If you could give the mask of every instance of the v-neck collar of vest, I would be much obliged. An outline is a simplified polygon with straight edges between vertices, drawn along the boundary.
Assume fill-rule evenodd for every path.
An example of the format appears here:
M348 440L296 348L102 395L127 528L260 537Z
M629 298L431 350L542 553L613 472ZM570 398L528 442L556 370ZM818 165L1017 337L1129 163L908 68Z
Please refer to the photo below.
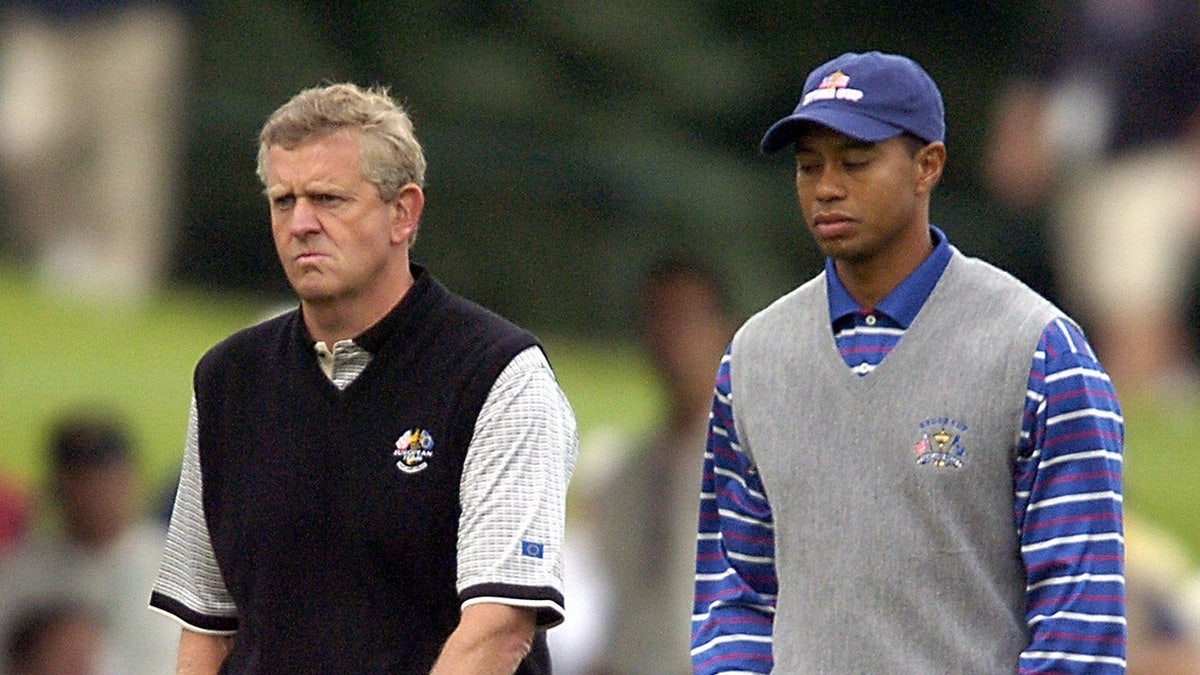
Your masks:
M429 310L439 297L445 293L444 288L423 266L411 264L414 281L413 285L390 311L376 323L352 339L355 344L370 353L373 360L386 351L394 352L395 348L389 346L418 330L421 325L429 320ZM302 316L297 312L296 340L301 343L303 353L309 354L314 369L336 394L344 394L355 389L373 371L372 364L368 364L362 373L344 389L338 389L322 372L313 347L315 343L304 324Z
M377 322L352 339L355 344L369 352L373 356L378 356L394 337L405 332L413 323L422 320L422 307L428 304L425 297L435 298L439 292L439 284L425 268L416 264L410 264L414 280L413 285L389 312ZM301 310L297 315L300 340L311 349L315 342L304 323Z
M408 324L415 320L420 320L419 309L423 300L434 290L434 282L431 274L422 266L411 264L414 283L392 310L375 324L353 339L354 343L376 356L393 337L403 332Z
M926 332L930 323L927 316L922 321L922 314L927 314L926 308L936 304L939 296L945 291L946 282L956 275L961 262L961 254L952 247L952 254L944 269L910 324L895 346L874 369L864 375L859 375L847 366L839 350L832 331L826 287L822 278L820 305L822 320L819 327L822 333L826 348L822 349L826 359L833 359L829 366L842 373L849 380L849 386L860 388L872 387L876 381L888 378L888 372L900 367L893 364L906 360L907 353L916 348L913 344L924 342L928 339Z

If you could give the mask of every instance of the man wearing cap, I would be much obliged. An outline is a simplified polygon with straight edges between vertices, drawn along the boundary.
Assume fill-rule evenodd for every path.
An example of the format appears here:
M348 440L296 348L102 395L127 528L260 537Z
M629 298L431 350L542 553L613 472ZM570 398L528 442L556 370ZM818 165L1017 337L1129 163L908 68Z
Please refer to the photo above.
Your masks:
M1054 672L1123 673L1125 632L1121 490L1123 422L1112 385L1076 322L1005 272L959 252L929 220L930 196L946 164L943 101L931 77L909 58L873 52L838 56L810 73L796 110L770 127L760 144L764 153L795 146L796 188L804 222L827 261L823 272L752 317L736 334L718 371L702 484L692 651L694 672Z

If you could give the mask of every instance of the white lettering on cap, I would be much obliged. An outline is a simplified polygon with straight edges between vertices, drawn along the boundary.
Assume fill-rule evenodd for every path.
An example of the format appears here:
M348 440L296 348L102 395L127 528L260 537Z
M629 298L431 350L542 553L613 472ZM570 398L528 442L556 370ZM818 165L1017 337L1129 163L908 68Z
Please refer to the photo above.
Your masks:
M863 96L863 91L849 88L818 88L805 95L801 105L807 105L814 101L835 99L856 102L860 100Z

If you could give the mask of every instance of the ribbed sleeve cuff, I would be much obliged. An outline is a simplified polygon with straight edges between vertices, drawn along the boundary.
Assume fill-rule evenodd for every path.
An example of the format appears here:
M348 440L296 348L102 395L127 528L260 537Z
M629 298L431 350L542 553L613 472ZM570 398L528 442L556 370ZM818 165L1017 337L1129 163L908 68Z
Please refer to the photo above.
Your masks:
M174 618L186 627L197 632L213 634L232 634L238 630L238 619L234 617L205 615L192 610L182 603L157 591L151 593L150 607Z
M563 595L560 590L546 586L531 587L506 584L479 584L465 589L458 594L463 607L487 602L534 609L536 613L536 624L539 629L547 629L562 623L565 616Z

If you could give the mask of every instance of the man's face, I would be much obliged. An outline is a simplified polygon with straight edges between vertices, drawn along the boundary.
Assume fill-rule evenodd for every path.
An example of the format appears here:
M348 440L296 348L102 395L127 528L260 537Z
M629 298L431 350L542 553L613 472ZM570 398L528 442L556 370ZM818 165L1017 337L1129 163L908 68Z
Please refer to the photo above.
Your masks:
M916 242L928 250L927 215L927 195L933 184L926 185L920 163L906 140L900 136L879 143L865 143L818 125L811 125L796 140L796 185L798 198L805 222L822 253L840 262L852 264L889 264L895 255Z
M312 139L292 149L275 146L268 149L268 195L274 243L288 280L305 303L326 304L372 296L380 292L382 285L392 283L384 270L399 264L407 265L407 240L416 224L410 227L399 216L398 202L383 202L375 187L362 176L359 138L355 132L339 131L327 136Z

